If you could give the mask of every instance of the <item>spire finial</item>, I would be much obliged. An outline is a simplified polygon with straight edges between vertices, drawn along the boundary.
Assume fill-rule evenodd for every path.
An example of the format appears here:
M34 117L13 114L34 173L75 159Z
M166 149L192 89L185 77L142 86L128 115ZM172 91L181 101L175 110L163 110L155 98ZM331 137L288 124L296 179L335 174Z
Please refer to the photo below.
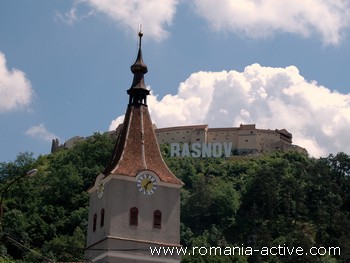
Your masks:
M144 81L144 74L146 74L148 70L146 65L143 60L142 56L141 45L141 39L143 35L142 30L142 25L140 25L139 28L139 34L138 32L139 40L139 45L138 52L136 60L132 66L131 65L131 70L134 75L133 82L130 89L126 92L129 94L129 104L137 105L144 104L142 105L147 105L146 100L146 96L149 95L149 91L146 87Z
M138 32L139 40L139 49L141 49L141 41L143 36L142 29L142 24L139 24L139 34Z
M139 34L138 32L139 37L142 37L143 36L142 29L142 24L139 24Z

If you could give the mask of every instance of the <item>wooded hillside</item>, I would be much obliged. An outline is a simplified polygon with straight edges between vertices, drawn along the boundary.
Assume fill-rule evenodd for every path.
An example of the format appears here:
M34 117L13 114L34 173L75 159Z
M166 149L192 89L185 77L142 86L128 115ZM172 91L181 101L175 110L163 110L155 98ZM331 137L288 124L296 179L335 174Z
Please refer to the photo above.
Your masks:
M313 256L309 255L261 256L259 252L251 255L219 256L199 255L183 257L183 262L291 262L318 262L322 263L343 262L350 262L350 156L344 153L340 153L324 158L315 159L295 152L284 153L278 152L260 156L236 156L230 159L220 158L203 159L183 158L168 158L169 150L165 145L162 149L168 167L186 184L182 190L181 211L181 244L186 247L233 246L258 248L276 246L301 247L306 250L312 247L339 247L342 255ZM106 166L115 143L106 135L95 134L88 140L77 144L74 148L35 158L29 153L20 154L13 162L0 163L0 193L13 180L34 168L38 169L38 174L32 178L23 178L11 187L4 198L0 251L0 262L42 262L50 260L59 261L75 261L82 260L87 226L88 196L86 191L92 184L95 178Z

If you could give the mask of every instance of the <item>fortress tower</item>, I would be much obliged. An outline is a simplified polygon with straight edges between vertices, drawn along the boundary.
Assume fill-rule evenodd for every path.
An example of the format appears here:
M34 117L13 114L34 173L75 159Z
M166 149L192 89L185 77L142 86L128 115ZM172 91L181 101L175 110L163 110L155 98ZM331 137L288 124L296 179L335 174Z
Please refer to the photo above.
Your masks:
M142 58L141 43L143 34L139 31L139 47L137 57L131 69L134 76L131 87L127 91L129 99L123 125L118 137L110 162L102 174L98 175L93 186L88 191L90 196L87 241L87 246L84 257L95 262L120 262L124 263L139 262L180 262L180 257L176 255L172 256L151 256L150 247L180 247L180 188L184 185L168 168L161 155L147 105L147 97L149 93L144 82L144 75L148 70Z

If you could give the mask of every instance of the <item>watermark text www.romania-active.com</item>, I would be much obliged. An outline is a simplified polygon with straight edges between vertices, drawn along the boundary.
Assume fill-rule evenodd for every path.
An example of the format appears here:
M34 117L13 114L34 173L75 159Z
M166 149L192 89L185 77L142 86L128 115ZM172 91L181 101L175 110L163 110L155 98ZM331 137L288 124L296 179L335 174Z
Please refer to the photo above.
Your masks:
M150 252L152 256L174 256L195 255L199 255L203 256L207 255L218 256L216 255L228 256L241 255L246 256L250 256L255 253L259 253L263 256L294 256L292 255L301 256L306 255L319 256L323 256L327 255L334 256L340 256L341 252L340 247L312 247L309 249L304 249L301 247L290 247L283 245L277 245L279 246L263 247L259 249L250 247L241 247L237 246L233 247L194 247L190 248L184 247L150 247Z

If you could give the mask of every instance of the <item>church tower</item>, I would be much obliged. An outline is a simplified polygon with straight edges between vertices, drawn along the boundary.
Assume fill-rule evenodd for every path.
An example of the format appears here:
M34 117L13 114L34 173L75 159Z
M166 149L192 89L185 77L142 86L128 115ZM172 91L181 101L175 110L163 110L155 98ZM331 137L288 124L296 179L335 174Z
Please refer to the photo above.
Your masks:
M115 146L110 162L102 174L98 175L93 186L88 190L90 197L87 242L87 247L85 251L85 258L95 262L107 262L111 263L118 262L126 263L147 262L180 262L180 258L177 254L171 255L152 256L150 247L166 247L173 248L180 247L180 188L184 185L169 169L162 158L153 127L147 104L147 97L150 91L145 87L144 76L148 70L142 58L141 43L143 35L140 30L138 52L136 60L130 69L134 75L132 85L127 91L129 99L124 121Z

